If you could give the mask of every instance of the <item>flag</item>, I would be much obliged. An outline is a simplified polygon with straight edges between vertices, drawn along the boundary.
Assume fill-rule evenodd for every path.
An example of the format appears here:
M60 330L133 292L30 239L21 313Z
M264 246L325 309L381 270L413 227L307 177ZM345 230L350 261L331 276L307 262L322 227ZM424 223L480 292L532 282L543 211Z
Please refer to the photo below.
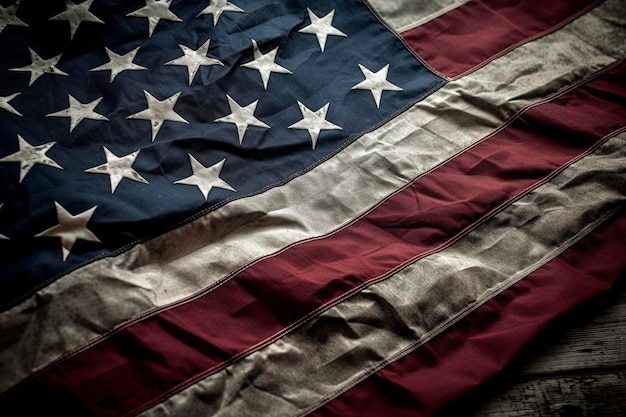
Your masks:
M0 5L0 121L2 125L0 205L0 404L5 415L39 415L56 411L68 416L304 416L430 415L489 379L552 320L611 287L626 270L626 62L626 7L621 0L532 2L472 1L382 1L111 0L19 1Z

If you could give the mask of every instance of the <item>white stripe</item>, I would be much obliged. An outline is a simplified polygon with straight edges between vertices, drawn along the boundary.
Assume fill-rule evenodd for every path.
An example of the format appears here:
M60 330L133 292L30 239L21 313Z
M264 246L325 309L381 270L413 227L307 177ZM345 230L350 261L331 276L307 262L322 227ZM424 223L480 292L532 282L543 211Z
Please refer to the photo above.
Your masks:
M391 1L387 0L367 0L370 6L390 28L399 33L403 32L424 24L444 14L469 2L471 0L432 0L428 1L400 0Z
M0 375L0 392L26 378L30 372L49 363L63 354L88 342L130 318L189 296L217 281L235 269L297 241L329 233L367 210L415 177L449 158L493 131L517 111L600 69L626 53L626 43L618 40L626 39L626 28L615 17L624 16L622 0L611 0L558 31L519 48L460 80L450 83L404 113L356 141L334 157L307 173L282 186L271 189L263 194L235 201L167 234L132 248L118 256L97 261L65 276L22 303L0 315Z
M422 259L383 282L376 284L328 310L288 335L219 372L204 379L142 414L146 417L170 415L205 416L303 415L342 393L387 364L404 356L483 304L495 295L553 259L620 209L626 208L626 133L611 139L591 155L572 165L552 180L524 197L445 250Z

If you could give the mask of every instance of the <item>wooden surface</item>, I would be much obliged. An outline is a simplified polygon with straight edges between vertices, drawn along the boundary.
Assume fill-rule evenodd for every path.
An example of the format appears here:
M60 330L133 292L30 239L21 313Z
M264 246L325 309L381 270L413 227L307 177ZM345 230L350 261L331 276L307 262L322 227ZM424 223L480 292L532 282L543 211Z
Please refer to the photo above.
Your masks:
M553 325L519 356L511 366L487 385L452 406L438 417L626 417L626 281L626 277L612 291L581 307Z

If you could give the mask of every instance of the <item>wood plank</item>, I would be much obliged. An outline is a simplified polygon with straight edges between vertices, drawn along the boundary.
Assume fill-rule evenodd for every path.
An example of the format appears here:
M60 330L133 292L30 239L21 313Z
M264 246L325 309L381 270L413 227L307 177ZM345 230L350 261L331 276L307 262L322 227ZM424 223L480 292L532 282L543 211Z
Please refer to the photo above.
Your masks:
M624 417L626 408L626 371L612 373L583 375L564 377L536 378L523 382L516 382L507 386L505 390L475 410L472 416L479 417L540 417L544 416L567 417L599 416L606 417Z
M476 417L626 417L626 276L614 289L581 307L552 325L512 363L509 367L487 384L439 413L437 417L467 416Z
M612 297L608 296L596 301L589 309L590 313L585 309L558 323L549 330L550 333L537 342L537 346L532 355L521 367L518 372L523 375L536 375L601 369L626 368L626 291L621 290L617 295Z

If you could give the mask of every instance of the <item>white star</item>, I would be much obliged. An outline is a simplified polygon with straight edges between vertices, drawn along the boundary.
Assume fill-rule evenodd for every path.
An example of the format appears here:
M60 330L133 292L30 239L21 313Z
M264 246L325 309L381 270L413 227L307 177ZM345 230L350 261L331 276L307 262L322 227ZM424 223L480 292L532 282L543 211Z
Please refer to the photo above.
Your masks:
M222 13L227 11L238 12L244 12L244 10L238 7L232 3L225 0L210 0L210 5L200 12L196 17L203 15L209 14L213 15L214 26L216 26L219 19Z
M117 187L124 177L125 178L147 184L149 182L146 180L131 167L140 152L139 150L122 157L117 156L103 146L107 162L98 166L84 170L88 173L95 173L106 174L110 176L111 192L114 193Z
M149 26L149 37L152 35L155 28L161 19L178 22L184 21L168 9L171 6L172 0L146 0L146 6L128 14L126 16L139 17L144 17L148 18Z
M200 163L190 154L189 154L193 175L175 182L173 184L179 184L194 185L199 188L206 200L208 200L208 195L213 187L221 188L235 192L237 191L219 177L220 174L226 159L224 159L217 163L209 167L205 167Z
M0 32L2 32L6 26L11 25L27 27L29 26L15 15L19 6L20 1L18 0L13 5L6 7L0 6Z
M299 101L298 104L303 117L303 119L287 128L296 129L308 130L312 141L312 146L314 150L321 130L342 130L342 128L330 122L325 120L329 105L328 103L316 111L312 111Z
M311 24L299 30L300 33L315 34L316 36L322 52L324 52L326 42L328 35L347 37L346 34L332 26L332 22L333 21L335 9L322 18L317 17L307 6L308 15L311 21Z
M89 11L93 0L87 0L80 4L76 4L70 0L66 0L66 10L63 12L50 18L49 20L64 20L69 22L70 28L70 38L72 40L79 26L83 21L88 22L100 23L104 24L104 22Z
M8 96L0 96L0 108L2 108L6 110L11 113L21 116L23 115L20 113L12 106L8 103L13 99L21 93L16 93Z
M243 138L249 125L266 128L270 129L270 126L262 122L254 116L254 112L258 103L258 100L244 107L241 106L227 94L226 94L231 112L231 114L217 119L214 122L223 122L235 124L237 127L240 145L242 144Z
M267 85L271 74L273 72L288 74L292 74L292 72L277 64L275 62L278 46L274 49L266 54L261 53L255 40L252 40L253 48L254 60L250 62L240 65L243 67L259 70L265 89L267 89Z
M46 115L46 117L70 117L70 131L71 133L74 129L82 120L87 119L108 121L107 117L95 112L95 107L99 104L103 97L98 98L91 102L87 103L82 103L75 99L72 95L68 94L69 104L68 108L52 113Z
M10 68L11 71L31 72L30 76L29 85L30 86L41 76L46 73L60 75L68 76L68 74L58 69L56 65L61 58L62 54L44 60L35 52L30 48L29 48L31 59L31 64L18 68Z
M148 108L144 110L129 116L126 118L134 119L147 120L151 121L152 133L152 141L154 141L160 129L165 121L174 121L188 124L189 122L183 118L174 111L174 107L181 93L181 91L163 100L158 100L144 89L144 93L147 101Z
M184 55L178 58L164 64L169 65L186 66L188 72L189 84L190 86L200 66L206 66L219 65L223 66L222 62L216 59L208 57L208 50L210 42L210 38L201 46L196 51L184 45L179 45Z
M19 182L21 183L24 178L30 170L36 164L40 164L54 167L60 169L64 169L52 159L46 156L47 151L57 143L55 142L49 142L41 145L33 146L26 141L18 133L18 143L19 151L1 158L0 157L0 162L20 162L20 177Z
M145 70L148 68L132 63L140 47L137 47L123 55L119 55L108 48L104 47L109 58L109 62L94 68L90 69L90 71L101 71L110 70L110 83L112 83L115 77L120 73L126 70Z
M61 238L63 258L63 262L66 260L75 242L79 239L87 241L99 243L101 241L87 228L87 224L90 220L97 206L95 206L77 215L72 215L63 207L59 203L55 201L55 206L57 214L58 224L36 235L36 237L57 237Z
M370 90L376 103L377 108L379 108L382 94L383 91L403 91L403 89L386 80L389 67L389 63L384 67L375 73L360 64L358 65L366 79L352 87L352 89Z

